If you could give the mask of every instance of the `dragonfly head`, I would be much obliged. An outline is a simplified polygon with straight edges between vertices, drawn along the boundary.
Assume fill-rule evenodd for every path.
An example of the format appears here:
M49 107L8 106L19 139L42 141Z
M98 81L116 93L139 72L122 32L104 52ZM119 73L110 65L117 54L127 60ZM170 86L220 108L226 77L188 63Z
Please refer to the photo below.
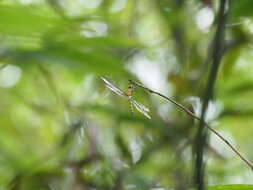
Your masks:
M132 96L134 88L134 86L132 84L128 86L127 94L128 96Z
M128 90L133 90L134 88L134 86L133 85L129 85L128 88Z

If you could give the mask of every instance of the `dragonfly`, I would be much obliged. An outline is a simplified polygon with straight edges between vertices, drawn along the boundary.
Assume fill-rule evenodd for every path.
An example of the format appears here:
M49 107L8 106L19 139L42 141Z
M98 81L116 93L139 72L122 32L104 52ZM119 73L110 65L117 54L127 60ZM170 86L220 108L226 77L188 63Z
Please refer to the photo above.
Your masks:
M140 103L136 101L133 97L134 86L131 83L128 87L126 92L117 87L113 84L103 77L101 77L101 78L105 84L106 87L118 95L124 98L126 98L128 99L130 103L131 111L133 114L133 107L134 107L141 113L146 117L150 119L152 118L148 115L149 109L147 107Z

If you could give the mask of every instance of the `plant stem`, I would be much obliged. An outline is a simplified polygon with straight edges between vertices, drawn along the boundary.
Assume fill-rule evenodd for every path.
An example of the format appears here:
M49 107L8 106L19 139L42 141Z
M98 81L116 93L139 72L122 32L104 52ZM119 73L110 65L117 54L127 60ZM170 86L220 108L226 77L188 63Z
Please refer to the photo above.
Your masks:
M193 118L198 119L196 120L201 121L201 118L196 115L191 111L187 108L181 104L170 98L158 92L152 90L135 81L131 80L129 80L130 83L137 86L142 88L146 90L151 93L156 94L169 101L175 105L180 109L186 113ZM239 150L236 148L227 140L220 134L208 124L207 123L203 121L206 127L217 136L233 150L233 152L237 154L252 170L253 172L253 164L241 154Z

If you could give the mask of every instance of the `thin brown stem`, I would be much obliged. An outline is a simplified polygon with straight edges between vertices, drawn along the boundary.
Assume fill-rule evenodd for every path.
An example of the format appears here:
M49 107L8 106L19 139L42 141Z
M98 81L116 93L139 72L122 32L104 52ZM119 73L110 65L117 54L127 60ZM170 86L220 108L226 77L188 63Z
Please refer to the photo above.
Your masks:
M180 109L186 113L190 116L198 120L199 121L201 121L201 118L194 114L194 113L184 106L178 103L174 100L158 92L152 90L135 81L131 80L129 80L130 83L137 86L142 88L146 90L151 93L156 94L159 96L160 96L169 101L175 105ZM204 121L205 126L212 132L217 136L233 150L248 166L253 170L253 164L241 154L239 150L236 148L227 140L220 134L208 124L205 122Z

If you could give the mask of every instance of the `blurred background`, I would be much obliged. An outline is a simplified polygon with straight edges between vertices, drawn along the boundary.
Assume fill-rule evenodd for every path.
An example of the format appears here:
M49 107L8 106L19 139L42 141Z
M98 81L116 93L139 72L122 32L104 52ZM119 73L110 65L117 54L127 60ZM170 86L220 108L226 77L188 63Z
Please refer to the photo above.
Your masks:
M212 55L210 51L215 33L217 29L219 0L0 0L0 170L0 189L51 190L107 189L118 190L125 189L180 190L192 187L195 167L193 143L199 124L169 102L138 87L134 92L135 99L150 109L150 121L137 111L131 114L129 102L107 89L100 77L104 77L123 90L127 89L129 78L138 81L148 87L174 99L185 106L199 116L202 108L203 95L207 85L211 64L209 60ZM253 105L252 101L253 91L253 43L252 39L253 29L253 1L249 0L233 1L225 7L228 15L224 27L225 31L223 56L216 78L214 89L214 97L209 103L206 113L206 121L241 151L249 160L253 160L253 116ZM230 148L214 135L209 133L207 140L203 159L205 163L205 185L244 184L253 184L253 175L251 170L232 152Z

